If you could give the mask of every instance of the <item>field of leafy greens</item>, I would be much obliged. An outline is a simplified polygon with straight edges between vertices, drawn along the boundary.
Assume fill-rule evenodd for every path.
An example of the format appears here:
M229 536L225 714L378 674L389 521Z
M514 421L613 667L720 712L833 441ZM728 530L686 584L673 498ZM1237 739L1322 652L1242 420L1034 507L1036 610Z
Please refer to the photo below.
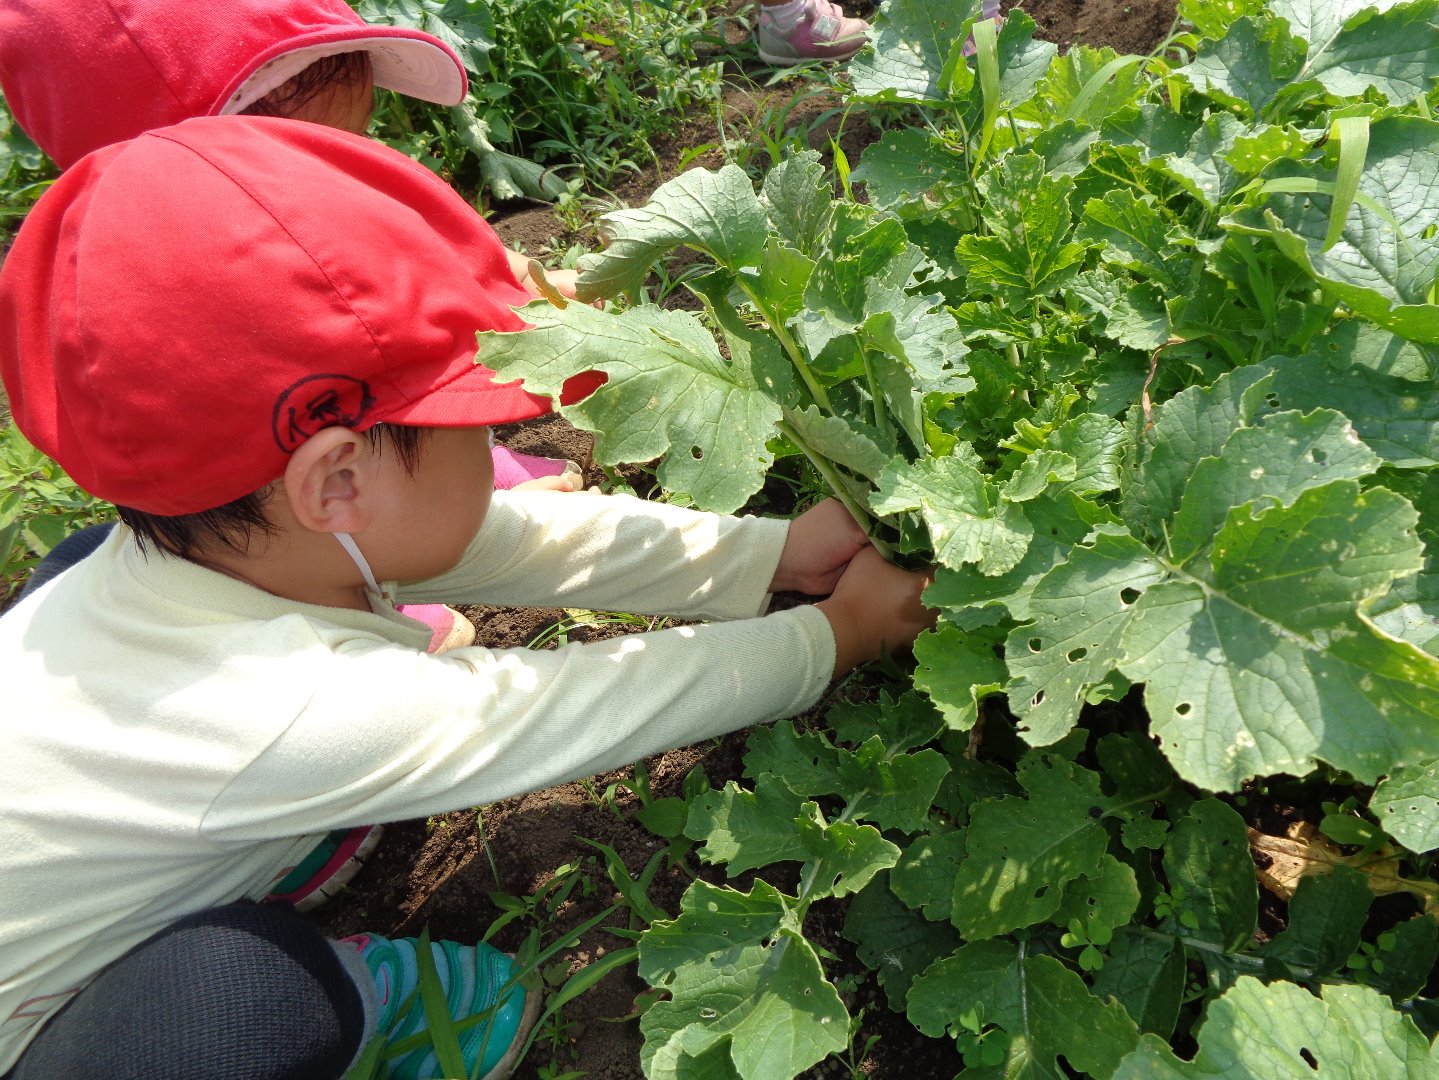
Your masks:
M1439 471L1439 121L1439 0L1182 0L1183 31L1149 58L1076 47L1060 56L1017 8L999 28L979 18L980 0L888 0L868 48L850 66L853 100L886 128L858 162L796 153L755 183L737 166L680 174L642 207L605 216L606 249L582 260L581 297L619 304L530 304L531 331L482 341L486 362L548 394L579 370L605 370L608 384L564 415L595 435L599 462L653 461L670 496L726 513L744 506L773 470L787 469L838 495L894 559L938 567L928 597L943 618L872 700L839 700L820 725L780 724L751 736L744 779L668 807L672 827L748 888L694 883L677 918L654 923L639 940L640 975L665 994L642 1016L648 1077L786 1079L848 1046L852 1021L805 921L817 901L846 901L845 931L894 1010L927 1035L952 1035L974 1077L1439 1077L1435 961L1439 946ZM699 315L637 303L652 266L680 246L703 252L714 269L690 283L705 308ZM1308 826L1265 834L1263 803L1281 798L1316 810ZM1262 896L1288 900L1279 929L1261 927Z

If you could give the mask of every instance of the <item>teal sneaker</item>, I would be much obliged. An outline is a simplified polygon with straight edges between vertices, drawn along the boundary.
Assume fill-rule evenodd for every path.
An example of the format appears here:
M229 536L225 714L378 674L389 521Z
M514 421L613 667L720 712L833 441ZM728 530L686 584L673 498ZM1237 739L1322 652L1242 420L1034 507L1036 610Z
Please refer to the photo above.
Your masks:
M513 958L485 943L469 946L445 941L429 943L450 1016L458 1025L472 1016L483 1018L456 1032L467 1075L485 1080L507 1080L518 1063L523 1044L539 1013L541 995L524 989L517 980L518 968ZM378 1031L390 1046L429 1030L424 1007L418 988L417 938L391 939L371 934L342 939L358 948L378 991ZM391 1080L434 1080L445 1077L432 1043L427 1040L423 1046L386 1061L380 1075Z

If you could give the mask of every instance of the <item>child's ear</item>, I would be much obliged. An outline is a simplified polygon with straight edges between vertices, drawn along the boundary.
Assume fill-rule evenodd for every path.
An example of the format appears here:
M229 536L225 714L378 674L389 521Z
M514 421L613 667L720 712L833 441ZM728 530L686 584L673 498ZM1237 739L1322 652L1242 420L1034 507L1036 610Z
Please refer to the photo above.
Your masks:
M322 430L300 445L292 454L283 478L284 491L294 517L302 527L318 532L355 532L363 530L369 520L368 494L370 445L365 436L343 427L330 427Z

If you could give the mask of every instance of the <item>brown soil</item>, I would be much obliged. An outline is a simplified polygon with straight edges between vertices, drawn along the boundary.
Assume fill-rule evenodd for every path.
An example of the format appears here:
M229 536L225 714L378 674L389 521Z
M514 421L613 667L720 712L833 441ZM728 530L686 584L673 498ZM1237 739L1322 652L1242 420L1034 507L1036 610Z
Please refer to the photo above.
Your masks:
M633 773L623 772L539 791L499 804L390 825L379 848L345 894L316 913L317 921L334 937L367 930L393 935L414 935L427 926L433 938L481 939L518 899L557 885L557 870L574 866L562 879L575 881L560 904L541 905L538 915L509 921L493 938L502 948L520 949L535 930L546 945L603 911L619 898L595 842L611 848L636 875L664 846L632 817L640 801L626 786ZM632 1080L641 1076L636 1001L648 989L627 964L564 1007L558 1018L546 1023L517 1075L522 1080L539 1077L541 1068L579 1071L592 1080ZM1176 0L1026 0L1022 5L1037 22L1040 36L1063 45L1076 41L1126 52L1148 52L1170 31ZM862 1074L881 1080L953 1076L960 1066L951 1044L925 1038L880 1006L868 1010L858 1046L871 1034L881 1038L860 1065ZM758 89L751 80L769 72L734 73L722 107L729 134L744 133L751 117L789 107L789 126L806 129L836 103L821 95L792 100L805 86L792 80L775 89ZM740 776L743 732L709 745L675 750L647 761L654 796L678 795L685 774L701 763L714 783ZM594 237L571 235L549 206L508 211L491 218L505 244L544 258L575 242L594 244ZM498 430L499 439L517 450L572 458L586 467L587 484L607 481L589 462L590 440L556 417ZM714 116L704 115L687 123L672 142L656 148L657 164L615 193L624 204L641 205L654 188L677 173L685 150L719 142ZM560 610L469 608L482 642L496 647L525 646L566 617ZM631 943L624 909L554 957L543 969L547 989L555 989L581 968ZM835 971L864 975L838 931L844 912L836 905L814 909L805 928L810 937L839 958ZM662 909L673 914L691 878L681 869L663 868L655 876L648 897ZM834 115L810 131L811 145L826 151L840 121ZM566 639L574 642L626 631L621 626L574 628ZM850 1000L852 1013L873 1001L873 981L860 981ZM866 136L848 127L839 137L854 163ZM836 1061L815 1067L811 1077L844 1076L848 1066ZM715 148L687 163L715 167L724 159ZM870 10L863 2L844 5L860 15ZM643 494L645 476L636 470L634 486ZM742 25L733 21L730 38L744 35Z

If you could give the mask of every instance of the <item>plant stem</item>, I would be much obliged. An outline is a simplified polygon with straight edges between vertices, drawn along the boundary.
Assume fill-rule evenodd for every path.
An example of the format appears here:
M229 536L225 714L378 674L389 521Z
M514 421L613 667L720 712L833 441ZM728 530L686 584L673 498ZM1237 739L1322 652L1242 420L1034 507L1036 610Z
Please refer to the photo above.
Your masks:
M1266 966L1265 958L1230 951L1219 945L1181 934L1173 933L1142 926L1129 926L1131 931L1151 938L1178 942L1185 947L1222 956L1237 966L1262 972ZM1324 976L1310 969L1300 967L1286 962L1287 969L1297 979L1336 985L1351 985L1353 980Z
M862 348L862 357L867 381L873 403L875 424L885 441L886 445L897 445L892 424L889 417L882 392L871 361L870 349Z
M833 408L824 387L818 382L806 361L797 343L785 324L743 276L737 278L741 288L749 299L764 316L765 320L785 351L794 367L801 377L815 402L824 412L833 415Z

